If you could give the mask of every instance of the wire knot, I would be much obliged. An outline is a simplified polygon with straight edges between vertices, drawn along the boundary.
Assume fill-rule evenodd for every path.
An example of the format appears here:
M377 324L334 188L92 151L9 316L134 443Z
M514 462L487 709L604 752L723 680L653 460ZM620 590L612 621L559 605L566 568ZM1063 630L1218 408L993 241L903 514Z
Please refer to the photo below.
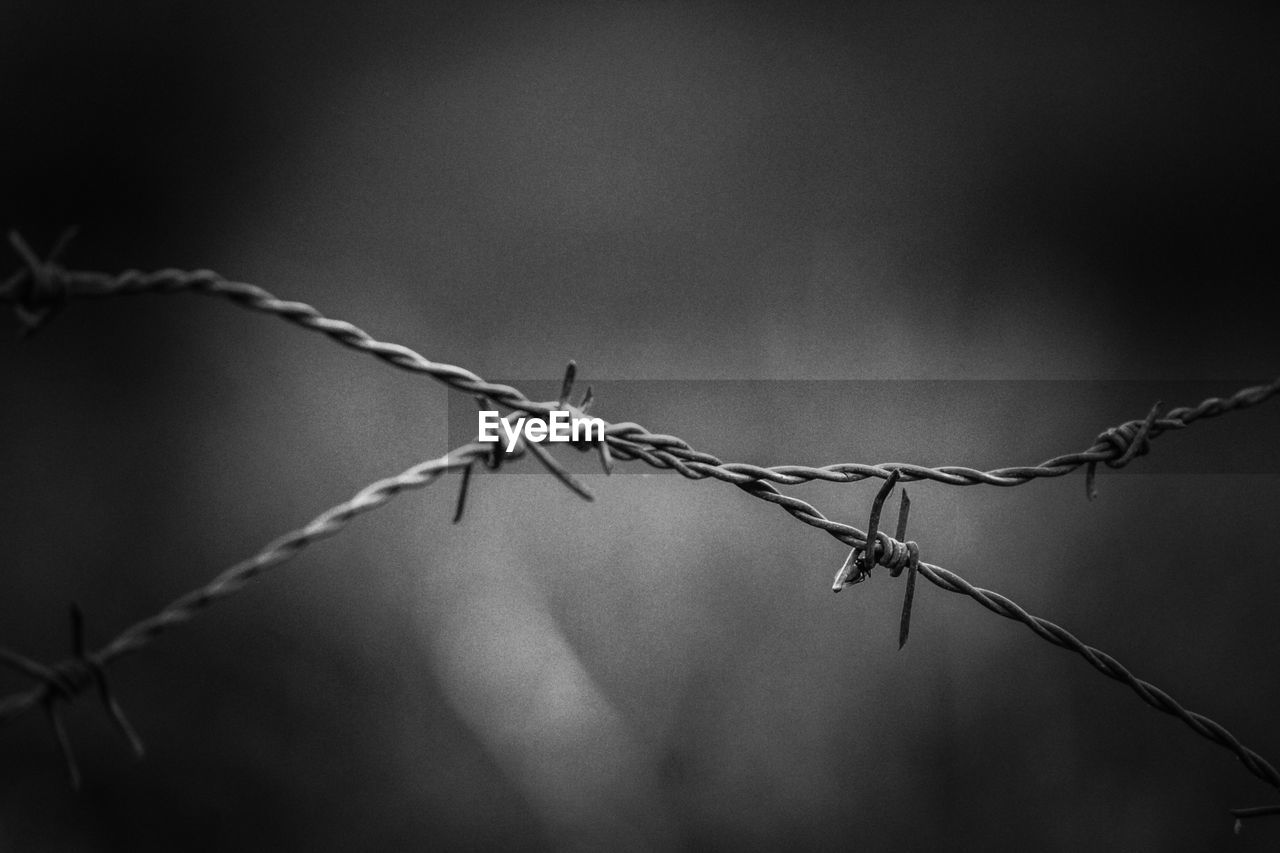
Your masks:
M137 757L142 758L145 752L142 741L112 694L103 664L88 652L85 640L83 612L74 602L70 607L73 656L53 666L47 666L10 650L0 648L0 662L19 672L45 684L47 689L42 699L42 704L65 762L72 787L78 791L81 786L81 774L61 714L58 702L70 702L92 683L96 685L105 709Z
M1149 453L1152 428L1155 425L1161 402L1157 400L1143 421L1130 421L1107 429L1100 433L1095 441L1095 447L1108 446L1112 449L1112 456L1103 460L1108 467L1115 469L1123 468L1134 459ZM1086 472L1086 491L1088 499L1093 501L1097 496L1095 483L1097 460L1089 462Z
M569 402L577 374L576 360L569 360L564 374L556 408L568 411L572 419L584 419L595 400L593 389L589 384L577 406ZM584 439L572 442L571 445L580 450L585 450L594 445L599 455L602 468L606 475L612 474L613 461L606 436L602 436L598 441Z
M1150 451L1150 439L1149 432L1143 429L1145 422L1131 422L1111 427L1097 436L1097 442L1108 444L1120 453L1117 458L1106 460L1105 464L1109 467L1118 469L1126 465L1135 458L1145 455Z
M464 467L453 519L456 525L463 517L475 459L480 458L488 469L497 470L505 458L521 458L527 452L533 456L556 478L576 494L588 501L594 500L592 493L545 449L536 442L526 440L521 436L515 439L513 448L509 452L496 443L473 451L473 461ZM558 400L553 404L553 408L567 410L576 418L584 416L594 400L594 392L589 385L580 402L575 406L569 402L577 372L576 361L570 360L565 371ZM606 436L597 441L572 443L579 449L584 449L591 444L595 445L599 453L602 466L606 474L611 474L613 463ZM493 402L485 395L476 395L476 403L482 410L494 408Z
M24 336L33 332L47 322L64 307L70 294L65 270L57 262L58 257L76 233L76 229L70 228L61 235L45 260L41 261L22 237L15 230L9 233L9 242L24 265L0 286L0 301L10 301L21 324L20 334Z
M909 633L916 579L920 561L918 543L904 539L911 503L904 487L901 498L897 522L896 536L891 537L879 530L880 517L884 502L900 479L901 469L894 468L880 489L873 502L867 531L863 545L852 549L834 579L833 592L839 592L846 587L863 582L877 564L889 569L891 577L898 577L904 569L908 570L899 634L899 649L904 646Z
M919 547L914 541L900 541L881 532L876 539L879 546L878 564L889 569L891 577L896 577L914 561L919 561Z

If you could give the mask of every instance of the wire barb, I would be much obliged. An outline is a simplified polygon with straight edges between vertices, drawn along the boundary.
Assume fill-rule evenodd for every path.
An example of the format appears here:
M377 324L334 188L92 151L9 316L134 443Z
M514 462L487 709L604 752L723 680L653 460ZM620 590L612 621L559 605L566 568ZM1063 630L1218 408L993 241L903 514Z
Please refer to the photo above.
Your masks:
M1248 819L1269 816L1280 816L1280 803L1271 805L1242 808L1234 808L1228 811L1235 817L1234 828L1234 834L1240 835L1243 829L1243 821Z
M460 522L463 516L474 467L474 461L465 465L462 469L462 474L452 523L456 525ZM484 464L491 470L496 470L502 461L496 445L486 458ZM483 395L475 395L474 399L480 411L492 407Z
M587 501L593 501L595 496L544 448L537 442L528 441L522 443L547 470L571 490Z
M918 574L948 592L966 595L997 615L1023 623L1041 639L1080 655L1103 675L1128 685L1154 709L1178 717L1199 735L1232 752L1259 779L1280 790L1280 772L1212 720L1186 709L1153 685L1134 676L1114 658L1084 643L1057 625L1030 614L1004 596L977 587L945 568L921 562L915 542L902 542L908 505L904 492L897 539L886 537L880 554L879 508L898 479L909 482L927 479L949 485L1018 486L1039 478L1065 476L1086 465L1086 485L1091 497L1097 463L1120 467L1148 452L1152 440L1167 431L1261 403L1280 393L1280 378L1266 384L1243 388L1226 398L1209 397L1193 407L1178 407L1157 418L1158 403L1144 421L1130 421L1103 432L1088 450L1053 457L1037 465L980 470L962 466L844 463L817 467L790 465L769 467L725 462L672 435L655 434L637 423L606 424L605 441L596 442L607 472L612 464L611 448L623 460L640 460L658 469L672 469L688 479L713 478L735 485L755 497L777 505L797 520L825 531L852 548L836 578L835 591L861 580L876 564L888 566L892 577L909 570L900 645L906 638L914 579ZM186 622L210 604L241 589L259 574L292 558L310 543L337 533L356 515L378 508L404 490L424 487L449 470L466 469L478 460L495 469L506 456L519 457L526 446L558 478L587 499L591 496L543 449L525 441L504 456L495 445L476 442L367 486L348 501L332 508L154 614L130 626L92 656L83 652L82 631L73 657L51 668L0 648L0 662L40 682L36 688L0 700L0 723L44 705L75 785L80 778L56 704L83 689L92 674L115 658L141 649L171 627ZM409 347L376 339L352 323L331 318L306 303L282 300L256 285L230 281L210 270L107 273L65 270L55 262L70 234L66 234L42 263L15 232L9 240L26 266L0 285L0 300L13 303L24 326L39 326L70 297L104 297L144 293L194 293L222 297L244 308L272 315L404 370L426 375L448 386L531 416L545 416L559 405L534 401L514 387L489 382L463 367L432 361ZM831 520L805 501L781 493L775 485L822 481L844 483L887 476L891 479L877 494L870 534ZM1280 805L1232 811L1239 819L1280 812ZM577 368L571 361L562 384L562 402L567 402ZM593 396L589 388L581 408L589 404Z
M58 258L79 230L73 226L64 231L55 242L46 259L42 261L17 231L9 231L8 238L11 246L24 265L0 286L0 301L10 301L20 322L19 335L25 337L33 333L47 322L63 308L69 297L65 272L57 263Z
M895 539L900 542L905 542L909 555L906 567L907 573L902 611L900 619L899 650L904 647L909 634L912 609L919 563L919 550L915 541L905 541L906 529L911 504L905 486L901 496ZM901 566L890 568L891 577L897 577L903 570Z
M69 700L74 697L77 687L62 671L46 666L8 649L0 648L0 661L16 671L43 683L43 690L39 695L39 702L45 713L64 761L72 788L79 791L81 783L81 777L76 759L57 704L58 700Z
M1107 466L1116 469L1122 468L1138 456L1144 455L1149 452L1151 431L1156 419L1162 402L1157 401L1152 407L1144 420L1140 422L1131 421L1116 427L1108 428L1098 436L1097 442L1106 444L1116 449L1119 454L1118 458L1103 460ZM1098 498L1095 484L1097 460L1089 462L1086 471L1086 494L1089 502ZM1182 422L1172 421L1176 428L1183 426Z
M457 497L455 512L452 521L453 524L458 524L462 519L465 507L468 489L472 475L473 464L468 464L462 470L461 481Z
M35 695L47 717L66 768L72 789L80 791L82 775L62 717L60 703L71 701L92 681L96 686L104 707L115 726L139 759L145 755L144 745L113 695L102 662L89 652L86 643L83 611L74 601L70 606L71 640L71 657L55 667L46 666L8 649L0 649L0 662L42 683L42 690Z
M594 495L542 446L538 442L526 440L522 437L517 439L514 447L511 452L505 454L497 443L492 444L490 469L495 471L504 456L519 457L527 450L557 479L564 484L572 491L588 501L594 501ZM575 361L570 360L566 368L561 387L559 400L554 404L553 408L571 407L567 400L572 391L577 370ZM469 475L464 471L458 507L455 513L455 522L460 518L465 497L465 490L469 483ZM477 396L481 408L492 407L492 402L487 397ZM579 412L590 403L591 392L589 388L582 405L577 408Z
M574 407L569 401L577 374L577 368L576 361L571 359L566 367L557 404L557 408L576 410L577 415L585 415L595 401L593 386L588 386L581 401ZM598 442L591 442L596 445L603 471L607 475L611 475L613 468L613 459L608 444L608 436L604 435Z
M74 791L79 792L82 786L82 778L76 758L57 703L59 697L51 693L43 700L43 706L52 729L54 736L68 773L69 783Z
M614 464L608 441L607 434L602 440L597 443L598 452L600 457L601 465L607 477L612 474Z
M895 469L881 486L873 502L869 519L866 543L862 557L861 573L868 576L877 563L876 556L878 543L879 525L883 504L901 477L901 472Z
M141 760L145 755L145 747L135 728L131 724L111 691L104 667L89 654L86 644L83 613L79 605L73 602L70 609L73 641L73 655L91 675L98 690L100 699L108 715L136 757Z
M846 587L854 584L860 582L861 577L851 578L856 566L856 557L858 553L858 549L854 548L849 552L840 568L837 572L833 581L832 591L838 593Z
M885 536L886 544L882 552L878 550L881 535L879 527L884 502L900 479L900 470L894 469L880 488L873 502L868 527L863 543L853 546L835 577L832 589L836 592L865 580L876 565L883 564L889 568L890 576L896 578L904 571L908 572L899 629L899 651L903 648L909 635L916 580L919 566L919 549L917 543L905 539L911 504L905 488L901 494L895 536L892 540Z
M900 541L905 530L906 518L903 510L909 511L909 498L902 504L899 514L899 537L893 540L885 536L885 550L878 552L881 537L879 526L884 502L901 477L901 471L895 468L890 473L874 498L867 532L859 537L861 541L854 541L852 549L833 580L833 592L839 592L844 588L861 582L866 579L877 564L883 564L890 568L891 576L896 577L911 563L913 553L919 554L914 544ZM786 508L794 501L798 504L804 503L778 494L777 502Z
M577 368L576 361L571 359L567 364L562 381L561 390L558 399L559 406L562 407L568 403L576 377Z
M455 390L484 395L513 410L533 415L546 414L557 404L534 401L515 387L490 382L463 367L433 361L404 345L378 340L351 322L330 318L306 303L281 299L258 285L228 280L214 271L163 269L149 272L130 270L116 274L91 271L60 271L59 279L69 282L68 292L78 298L103 298L147 293L164 294L188 293L221 297L245 309L269 314L406 371L427 375ZM625 460L640 460L659 469L672 469L688 479L714 478L743 487L766 500L771 491L755 487L753 483L799 484L812 481L845 483L884 476L887 469L901 470L904 483L927 479L949 485L1019 486L1037 479L1065 476L1084 466L1121 457L1125 449L1101 438L1086 450L1059 455L1033 466L1021 465L983 471L965 466L929 466L901 463L838 463L817 467L798 465L761 466L726 462L709 453L698 451L678 437L653 433L638 423L607 424L605 437L616 455ZM1268 383L1244 388L1227 398L1209 397L1195 406L1174 408L1152 424L1146 441L1201 420L1260 404L1280 393L1280 377ZM1140 428L1141 422L1129 422L1113 429L1119 432Z

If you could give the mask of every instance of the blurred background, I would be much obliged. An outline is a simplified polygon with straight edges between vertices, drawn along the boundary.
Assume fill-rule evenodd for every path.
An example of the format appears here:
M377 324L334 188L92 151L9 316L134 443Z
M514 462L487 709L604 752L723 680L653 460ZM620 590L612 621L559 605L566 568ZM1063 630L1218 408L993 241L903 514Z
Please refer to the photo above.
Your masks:
M1269 4L841 4L623 3L42 3L0 3L0 219L43 251L69 223L83 228L63 259L74 269L213 268L488 377L554 381L572 357L586 380L664 380L671 393L632 400L619 382L597 412L680 435L713 454L759 464L901 461L1015 466L1088 446L1104 426L1143 416L1167 380L1196 381L1218 395L1277 375L1277 11ZM882 576L837 597L829 589L843 546L727 485L663 475L587 478L591 504L527 467L530 476L477 477L463 524L450 526L457 477L401 498L113 669L116 689L150 751L136 764L91 699L67 713L86 788L72 794L46 721L34 713L0 730L0 850L521 849L1276 849L1280 821L1259 821L1234 838L1226 808L1278 800L1229 754L1018 625L927 584L919 587L911 642L896 650L901 584ZM47 661L67 654L66 604L79 600L97 643L364 486L448 449L446 390L229 303L180 295L76 303L27 342L0 333L0 643ZM1082 474L1008 489L912 485L911 534L928 558L1065 626L1275 760L1278 756L1275 415L1259 409L1172 434L1086 503ZM864 526L875 484L790 488L833 517ZM1054 405L961 405L949 380L1015 380ZM887 380L873 401L761 380ZM1271 456L1261 473L1193 461L1243 443ZM754 412L681 380L748 380ZM1120 397L1075 396L1089 380L1133 380ZM0 689L28 686L4 671Z

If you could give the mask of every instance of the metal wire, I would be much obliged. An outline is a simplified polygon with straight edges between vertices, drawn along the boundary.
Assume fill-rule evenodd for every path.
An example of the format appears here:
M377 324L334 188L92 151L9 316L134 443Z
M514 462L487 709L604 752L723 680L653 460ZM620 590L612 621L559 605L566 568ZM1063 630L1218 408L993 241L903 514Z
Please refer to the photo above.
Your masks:
M1280 789L1280 775L1272 765L1254 751L1246 747L1220 724L1198 713L1187 710L1161 689L1137 677L1111 656L1084 643L1055 623L1032 615L1006 597L994 592L976 587L956 574L941 567L923 562L919 564L919 574L944 590L967 595L992 612L1024 624L1044 640L1080 655L1102 674L1128 685L1150 706L1180 719L1198 734L1227 749L1236 755L1253 775L1275 788Z
M333 536L359 515L381 507L402 492L424 488L450 470L470 470L474 463L490 458L492 445L477 442L464 445L441 457L423 462L397 475L370 484L348 500L324 512L304 526L279 537L252 556L231 566L205 585L182 596L151 616L131 625L100 649L47 667L0 648L0 659L39 681L38 687L0 699L0 724L59 699L69 700L94 682L93 673L105 683L105 665L141 649L171 628L189 621L208 606L235 593L268 570L288 561L314 542ZM969 596L991 612L1022 623L1048 642L1081 655L1102 674L1130 686L1150 706L1183 720L1193 731L1236 754L1251 773L1274 787L1280 788L1280 776L1272 765L1213 720L1186 709L1159 688L1139 678L1111 656L1084 643L1053 622L1032 615L1001 594L975 586L952 571L926 562L918 562L918 573L943 590ZM877 549L877 563L895 569L900 543L880 532L877 540L888 544L885 550ZM78 777L61 720L50 712L55 732L78 787ZM867 537L855 528L828 521L833 528L846 528L862 537L864 557ZM1246 817L1267 812L1264 808L1239 810ZM524 445L513 450L513 457L534 445ZM136 750L142 752L136 734L130 734ZM120 724L132 733L117 711Z
M45 667L6 650L0 650L0 660L38 680L39 687L0 700L0 723L10 720L55 697L70 698L92 683L90 668L103 668L109 663L144 647L169 629L187 622L210 605L239 591L260 575L292 558L312 543L335 535L356 517L384 505L400 493L425 487L449 471L465 468L490 454L492 448L487 444L469 443L441 457L420 463L395 476L383 479L366 486L348 500L322 513L307 524L274 540L252 556L231 566L205 585L178 598L155 614L130 626L97 651L64 661L53 667ZM518 446L512 455L523 452Z
M957 465L927 466L905 463L839 463L822 466L784 465L765 467L744 463L729 463L695 448L676 436L655 433L632 421L606 425L605 434L613 456L629 460L638 459L656 468L673 469L688 479L714 478L741 486L756 482L796 485L812 481L846 483L871 478L887 479L893 471L899 471L903 482L927 480L955 486L987 485L1013 487L1038 479L1064 476L1084 467L1103 463L1119 468L1146 451L1151 442L1166 432L1181 429L1195 422L1259 404L1280 392L1280 376L1271 383L1245 388L1226 398L1209 397L1195 406L1174 407L1160 417L1129 421L1106 430L1086 450L1055 456L1036 465L981 470ZM10 234L27 266L0 290L0 298L33 312L43 304L56 305L66 300L145 294L195 293L225 298L243 307L280 318L404 370L428 375L451 388L484 396L514 411L543 416L560 407L560 401L534 401L512 386L489 382L466 368L431 360L407 346L377 340L355 324L327 317L308 303L283 300L257 285L231 281L210 270L165 269L149 272L131 270L118 274L66 270L55 263L39 262L20 239ZM21 285L41 280L43 302Z
M1058 477L1089 465L1089 491L1097 463L1119 467L1148 451L1152 439L1196 421L1259 404L1280 391L1280 380L1243 389L1226 398L1209 398L1194 407L1175 407L1158 418L1158 404L1146 417L1108 429L1085 451L1054 457L1038 465L981 470L960 466L931 467L902 463L763 467L722 461L674 436L653 433L636 423L608 424L600 450L607 469L611 456L675 470L689 479L713 478L731 483L863 553L862 574L877 565L888 566L895 577L906 564L942 590L969 596L993 613L1022 623L1046 641L1084 657L1098 672L1130 686L1146 703L1185 722L1193 731L1235 754L1255 777L1280 790L1280 776L1272 765L1214 721L1182 707L1165 692L1134 675L1111 656L1080 641L1059 625L1032 615L1005 596L974 586L948 569L918 560L918 546L895 539L870 524L871 537L856 527L829 519L805 501L780 493L773 483L792 485L815 480L850 482L871 478L914 481L927 479L950 485L1017 486L1042 477ZM11 240L27 266L0 286L0 300L14 303L28 332L43 323L68 299L151 293L191 292L224 297L242 306L279 317L403 369L426 374L453 388L480 395L516 411L542 416L564 405L573 374L568 372L560 401L535 402L513 387L488 382L465 368L433 361L405 346L379 341L355 325L327 317L306 303L281 300L256 285L228 281L210 270L107 273L67 271L51 260L42 262L12 233ZM403 491L425 487L451 469L469 473L476 462L496 463L492 445L475 442L371 485L304 526L273 541L255 555L232 566L204 586L177 599L155 615L132 625L96 653L79 655L49 668L2 649L0 659L41 682L36 688L0 700L0 723L83 690L107 663L143 647L172 626L185 623L210 604L236 592L263 572L288 560L312 542L338 533L353 517L381 506ZM1233 810L1237 818L1276 813L1272 806ZM536 456L558 477L563 472L544 451ZM56 715L51 715L57 737L65 747L65 734ZM589 497L571 478L560 477L572 488ZM511 456L536 447L521 443Z

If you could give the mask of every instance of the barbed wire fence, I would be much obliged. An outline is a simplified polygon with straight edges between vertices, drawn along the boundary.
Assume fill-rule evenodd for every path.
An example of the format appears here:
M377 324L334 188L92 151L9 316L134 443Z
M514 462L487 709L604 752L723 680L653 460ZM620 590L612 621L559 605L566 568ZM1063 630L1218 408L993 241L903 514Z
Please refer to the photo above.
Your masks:
M690 480L717 479L776 505L801 522L824 531L851 549L832 582L836 593L866 579L876 567L885 567L892 578L907 573L899 642L907 642L916 578L921 577L943 590L967 596L991 612L1021 623L1048 643L1078 654L1105 676L1129 686L1147 705L1181 720L1196 733L1232 752L1255 777L1280 792L1280 771L1218 723L1181 705L1163 690L1133 674L1111 655L1088 645L1057 624L1031 614L1001 594L975 586L948 569L921 560L919 544L905 539L910 503L904 487L894 537L878 528L884 503L897 484L925 480L956 486L988 485L1010 487L1086 469L1086 495L1093 499L1097 465L1120 468L1149 452L1153 441L1164 433L1266 401L1280 392L1279 379L1162 413L1158 402L1144 418L1105 429L1086 450L1056 456L1037 465L980 470L963 466L930 467L905 463L760 466L722 461L675 436L652 432L635 422L606 423L602 440L569 442L576 450L597 452L606 474L618 459L676 471ZM371 484L303 526L278 537L249 558L232 565L203 586L177 598L160 611L127 627L99 649L88 651L80 608L71 607L72 655L47 665L0 647L0 662L37 682L33 688L0 699L0 724L38 708L47 715L73 786L79 788L80 774L59 706L94 688L113 722L138 757L144 746L109 687L107 665L142 649L171 628L186 623L211 604L236 593L265 572L284 563L311 544L341 532L354 518L384 505L403 492L427 487L452 470L463 474L453 520L461 520L474 467L498 468L505 460L533 456L558 480L589 501L593 494L539 444L518 438L508 451L493 443L474 441ZM431 360L407 346L378 340L352 323L327 317L307 303L282 300L257 285L231 281L210 270L127 271L117 274L67 269L57 261L73 232L66 232L43 261L15 231L8 238L22 265L0 287L0 302L13 305L23 336L37 330L72 301L126 295L192 293L225 298L239 306L278 317L403 370L425 374L453 389L474 395L483 407L498 405L515 414L541 419L560 409L582 417L594 399L590 387L578 405L570 402L577 367L570 361L557 401L535 401L513 386L489 382L465 368ZM867 530L830 519L807 502L780 492L777 486L819 481L850 483L867 479L884 480L871 506ZM1231 809L1238 833L1243 819L1280 814L1280 804Z

